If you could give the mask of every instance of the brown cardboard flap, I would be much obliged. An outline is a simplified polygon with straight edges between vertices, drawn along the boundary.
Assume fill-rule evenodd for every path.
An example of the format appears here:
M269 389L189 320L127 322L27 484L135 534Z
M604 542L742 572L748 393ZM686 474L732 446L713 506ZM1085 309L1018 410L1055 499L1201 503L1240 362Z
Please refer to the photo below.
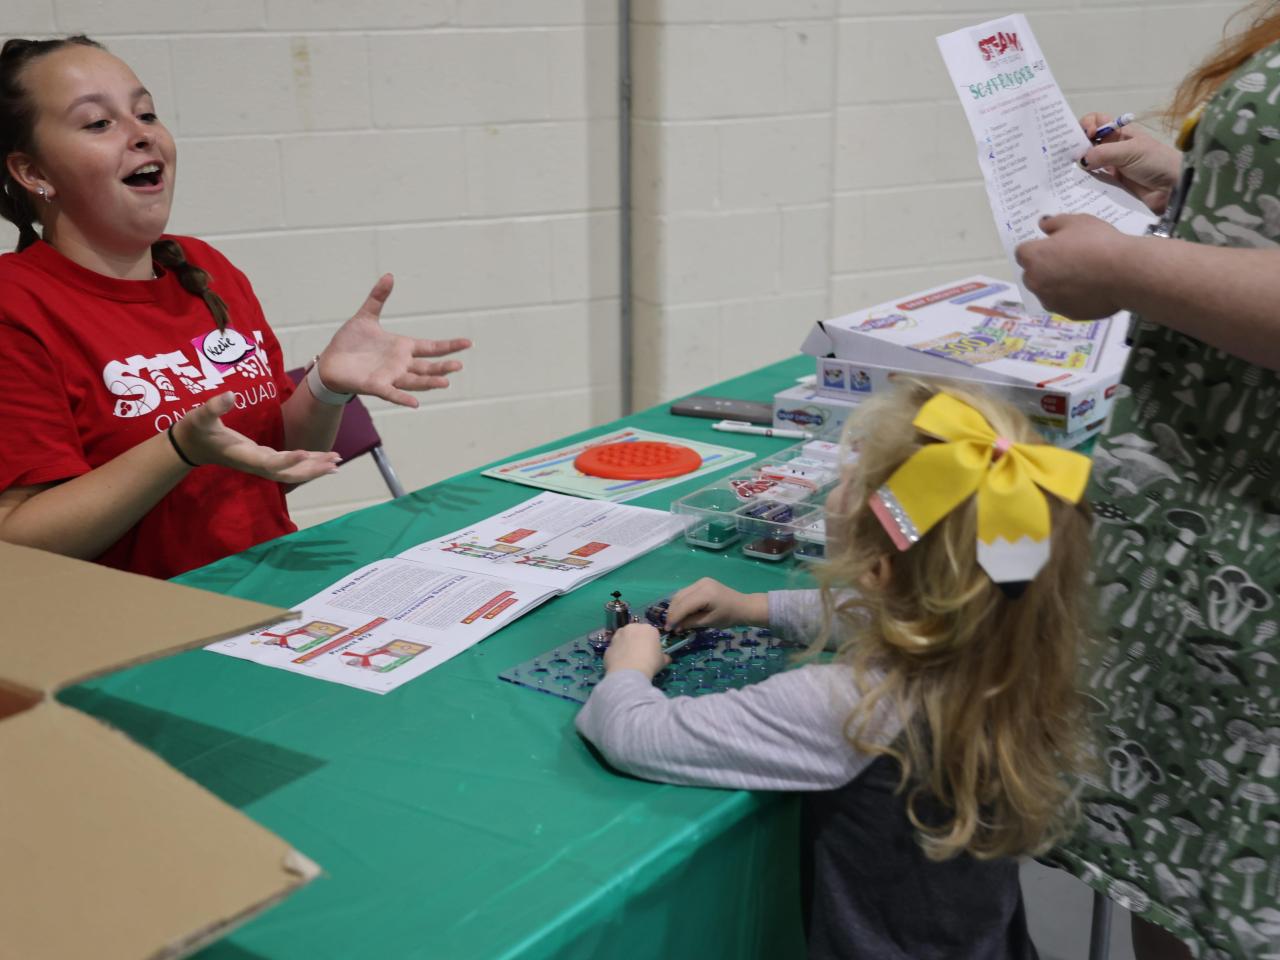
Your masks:
M80 957L119 960L182 955L282 898L314 876L317 868L288 845L124 737L85 715L51 701L0 722L0 865L0 957L31 959Z
M287 610L198 590L28 548L0 543L0 581L3 585L5 629L0 632L0 674L13 684L47 692L114 670L247 631L285 619Z

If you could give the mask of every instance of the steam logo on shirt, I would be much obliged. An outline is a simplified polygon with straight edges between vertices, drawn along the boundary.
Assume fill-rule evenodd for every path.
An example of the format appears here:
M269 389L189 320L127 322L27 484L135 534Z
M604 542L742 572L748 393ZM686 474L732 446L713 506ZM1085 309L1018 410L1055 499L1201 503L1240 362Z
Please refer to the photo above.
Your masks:
M260 331L254 331L252 341L236 330L215 331L189 340L189 346L147 357L136 355L108 362L103 369L103 381L114 399L113 414L121 418L133 418L151 414L167 404L183 402L186 397L197 397L220 388L230 376L250 381L272 377L266 350L261 348L263 339ZM237 393L237 408L258 402ZM168 428L158 423L157 430ZM180 410L173 415L181 416L184 411Z

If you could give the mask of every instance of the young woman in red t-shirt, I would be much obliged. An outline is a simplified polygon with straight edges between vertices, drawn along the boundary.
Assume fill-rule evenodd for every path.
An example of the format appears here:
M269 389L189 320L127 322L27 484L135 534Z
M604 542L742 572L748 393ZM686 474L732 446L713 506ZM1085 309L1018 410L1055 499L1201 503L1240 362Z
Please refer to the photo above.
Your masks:
M174 194L176 150L172 137L156 115L151 96L126 64L83 36L51 41L9 40L0 53L0 214L20 229L17 252L0 257L0 355L7 359L0 399L0 539L166 577L295 529L289 518L281 485L300 483L334 471L339 457L330 451L346 399L360 393L416 408L412 392L444 387L460 362L434 359L470 347L469 340L420 340L389 333L378 322L393 279L383 275L359 311L339 329L296 391L284 373L280 348L245 277L216 251L195 239L163 236Z

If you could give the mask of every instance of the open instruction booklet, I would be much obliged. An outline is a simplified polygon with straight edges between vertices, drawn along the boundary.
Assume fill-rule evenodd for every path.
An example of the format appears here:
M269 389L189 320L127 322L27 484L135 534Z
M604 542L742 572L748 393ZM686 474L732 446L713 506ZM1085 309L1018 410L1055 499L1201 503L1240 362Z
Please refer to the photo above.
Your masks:
M210 645L205 649L383 694L448 660L552 596L566 592L667 542L683 528L680 520L663 511L544 493L487 519L360 568L301 604L300 617Z

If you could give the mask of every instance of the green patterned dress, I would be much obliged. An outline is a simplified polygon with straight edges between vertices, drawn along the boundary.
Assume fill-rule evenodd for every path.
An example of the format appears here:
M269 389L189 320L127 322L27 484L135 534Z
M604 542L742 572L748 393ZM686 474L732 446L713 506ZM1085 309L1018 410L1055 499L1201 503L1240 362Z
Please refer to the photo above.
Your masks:
M1090 496L1097 512L1095 572L1104 634L1085 675L1100 730L1099 773L1084 794L1082 827L1058 855L1072 871L1122 905L1186 939L1200 958L1280 958L1280 603L1280 376L1165 328L1141 323L1108 435L1098 445ZM1280 271L1280 44L1265 49L1244 65L1206 106L1185 161L1195 172L1173 235L1192 242L1275 250Z

